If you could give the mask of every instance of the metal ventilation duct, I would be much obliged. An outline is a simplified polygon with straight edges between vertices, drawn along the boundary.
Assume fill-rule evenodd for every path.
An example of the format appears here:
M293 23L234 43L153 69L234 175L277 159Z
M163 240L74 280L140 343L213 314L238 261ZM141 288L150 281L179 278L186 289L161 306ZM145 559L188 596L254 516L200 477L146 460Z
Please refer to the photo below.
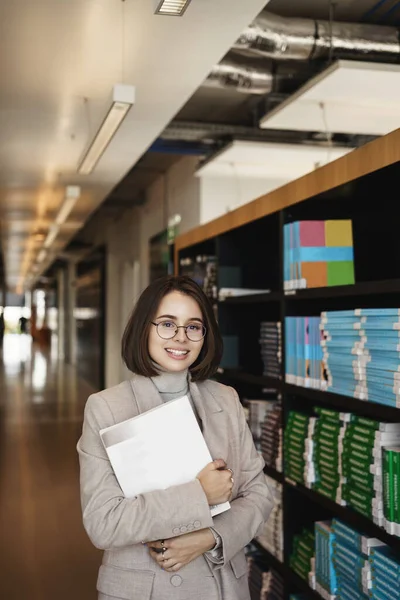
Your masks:
M336 58L391 62L400 60L400 52L399 31L393 27L372 25L310 20L312 19L285 18L263 11L243 32L233 47L236 50L248 52L277 60L283 59L292 60L326 59L332 56Z
M248 94L269 94L272 90L273 82L273 78L270 70L270 66L265 64L265 61L260 61L264 64L261 65L259 59L244 58L239 56L235 58L231 57L227 57L214 67L205 81L203 86L222 88L230 88Z

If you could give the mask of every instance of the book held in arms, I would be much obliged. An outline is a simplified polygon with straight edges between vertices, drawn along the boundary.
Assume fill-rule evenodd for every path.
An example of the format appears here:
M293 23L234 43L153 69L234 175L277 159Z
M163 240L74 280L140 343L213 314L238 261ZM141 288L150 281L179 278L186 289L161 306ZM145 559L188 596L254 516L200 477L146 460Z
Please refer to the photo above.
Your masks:
M308 288L324 287L355 284L352 221L348 219L340 220L305 220L284 224L284 287L285 291Z
M192 408L188 397L184 396L178 399L165 403L137 416L99 431L102 441L117 479L125 497L130 498L149 492L165 489L193 481L201 470L214 459L211 456ZM230 502L210 506L212 517L229 509Z

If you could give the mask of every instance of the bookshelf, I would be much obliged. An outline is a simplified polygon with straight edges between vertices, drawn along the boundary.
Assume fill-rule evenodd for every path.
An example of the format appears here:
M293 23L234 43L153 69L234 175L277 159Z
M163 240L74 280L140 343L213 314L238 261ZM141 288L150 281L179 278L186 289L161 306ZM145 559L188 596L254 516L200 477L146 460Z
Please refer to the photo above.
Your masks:
M398 242L398 226L393 210L400 177L400 129L364 146L338 160L319 169L215 220L177 237L175 241L175 272L180 274L180 259L209 253L216 257L218 276L218 288L237 287L261 290L258 294L230 297L216 303L217 316L225 344L230 350L216 377L220 381L236 388L241 398L269 398L272 389L280 395L282 406L282 423L285 428L290 410L298 410L310 415L317 406L354 414L385 422L400 422L400 409L326 391L290 384L285 381L285 318L292 316L318 316L321 312L359 308L381 308L400 307L400 253ZM351 219L353 228L355 276L356 284L285 291L283 281L284 225L297 220L322 220L326 219ZM294 484L282 473L266 465L265 474L282 484L284 531L284 563L280 562L259 544L254 543L266 564L284 574L286 598L295 593L304 593L309 599L322 597L289 567L294 536L316 521L336 517L357 530L378 538L400 553L400 538L392 535L360 513L300 484ZM282 361L279 377L265 377L260 353L260 322L278 322L282 324Z

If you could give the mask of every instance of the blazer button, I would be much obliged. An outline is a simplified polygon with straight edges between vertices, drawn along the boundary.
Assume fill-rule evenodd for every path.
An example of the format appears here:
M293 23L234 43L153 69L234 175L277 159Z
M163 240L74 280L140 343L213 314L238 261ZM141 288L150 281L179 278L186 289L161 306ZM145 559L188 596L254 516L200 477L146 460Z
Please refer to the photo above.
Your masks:
M182 578L178 575L173 575L170 580L171 584L175 587L179 587L182 583Z
M195 522L194 520L194 526L195 528L199 528L201 524L200 521L196 520Z
M186 526L182 526L180 529L180 532L183 534L187 533L188 530Z
M173 532L174 535L179 535L180 531L180 528L179 527L175 527L172 532Z

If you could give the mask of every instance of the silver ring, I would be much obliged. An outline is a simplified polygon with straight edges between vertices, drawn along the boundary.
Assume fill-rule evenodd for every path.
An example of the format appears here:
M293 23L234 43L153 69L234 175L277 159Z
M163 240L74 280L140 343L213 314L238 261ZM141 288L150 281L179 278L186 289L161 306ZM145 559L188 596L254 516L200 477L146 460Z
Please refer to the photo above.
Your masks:
M232 484L234 484L234 479L232 476L231 479Z

